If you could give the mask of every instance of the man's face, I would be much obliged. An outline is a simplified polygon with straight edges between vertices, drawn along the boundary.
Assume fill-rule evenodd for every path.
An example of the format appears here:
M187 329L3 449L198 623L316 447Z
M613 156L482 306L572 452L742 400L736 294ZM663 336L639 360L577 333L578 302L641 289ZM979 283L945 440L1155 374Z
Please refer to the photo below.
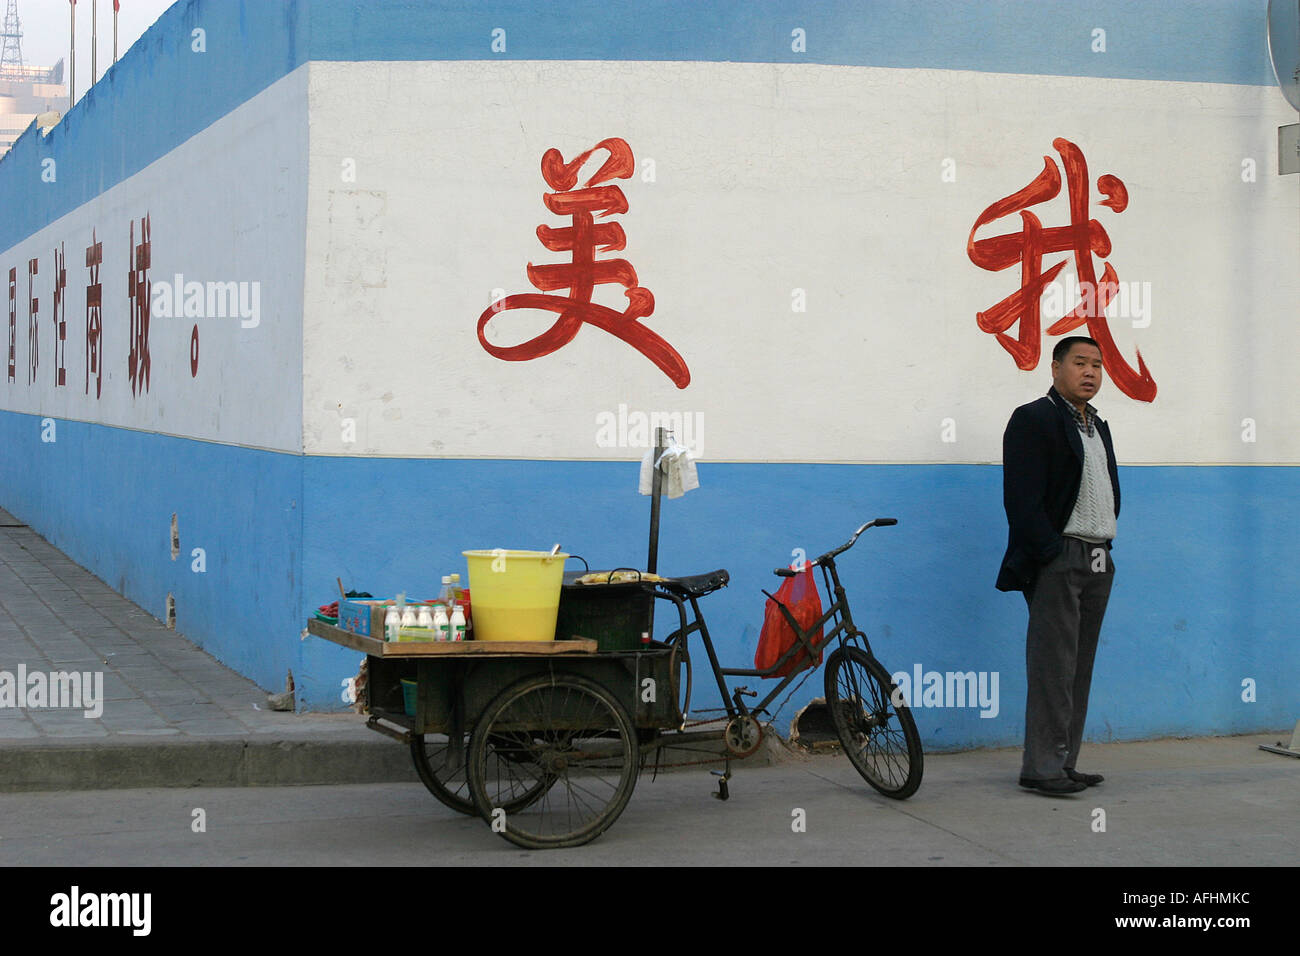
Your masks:
M1102 383L1103 369L1102 357L1098 347L1085 343L1075 343L1062 361L1053 361L1052 368L1054 385L1058 393L1069 402L1078 406L1090 401L1094 398Z

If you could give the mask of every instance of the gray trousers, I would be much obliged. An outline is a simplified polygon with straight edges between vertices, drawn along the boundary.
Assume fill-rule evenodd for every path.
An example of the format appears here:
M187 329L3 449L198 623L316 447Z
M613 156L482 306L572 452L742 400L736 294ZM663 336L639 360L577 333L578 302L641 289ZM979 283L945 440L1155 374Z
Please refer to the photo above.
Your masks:
M1101 627L1113 581L1114 567L1108 548L1066 536L1061 554L1040 570L1033 585L1024 592L1030 610L1026 647L1027 691L1025 739L1021 776L1033 780L1059 779L1076 766L1085 722L1093 667Z

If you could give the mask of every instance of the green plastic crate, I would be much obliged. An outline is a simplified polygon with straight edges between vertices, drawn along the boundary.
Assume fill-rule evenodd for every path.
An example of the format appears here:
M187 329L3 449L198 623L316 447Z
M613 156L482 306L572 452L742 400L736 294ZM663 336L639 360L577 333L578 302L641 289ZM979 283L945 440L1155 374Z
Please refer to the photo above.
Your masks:
M651 631L652 604L654 600L648 584L630 583L583 585L574 583L584 572L567 572L561 590L556 629L556 638L580 637L597 640L599 651L619 651L636 650L642 647L642 634Z

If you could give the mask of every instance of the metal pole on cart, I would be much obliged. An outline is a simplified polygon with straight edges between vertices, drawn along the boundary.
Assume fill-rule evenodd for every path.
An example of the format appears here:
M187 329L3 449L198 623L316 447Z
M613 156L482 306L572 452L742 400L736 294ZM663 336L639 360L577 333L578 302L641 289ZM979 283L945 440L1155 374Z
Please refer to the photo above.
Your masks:
M662 483L662 473L657 464L666 446L666 429L658 427L655 434L655 446L652 456L652 494L647 571L657 574L657 561Z
M662 473L658 464L666 446L666 429L658 426L655 431L655 446L651 457L652 471L652 485L648 559L647 560L647 572L657 573L657 562L662 484ZM648 623L651 636L653 635L654 613L654 605L651 601Z

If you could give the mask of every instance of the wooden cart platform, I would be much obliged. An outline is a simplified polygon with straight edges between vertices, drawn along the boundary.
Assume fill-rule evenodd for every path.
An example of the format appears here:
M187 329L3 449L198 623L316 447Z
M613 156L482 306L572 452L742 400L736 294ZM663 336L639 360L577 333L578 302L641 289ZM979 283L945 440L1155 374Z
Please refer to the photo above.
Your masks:
M598 645L597 641L580 638L550 641L464 641L446 642L426 641L388 642L372 636L359 635L318 620L308 620L307 632L329 641L375 657L388 658L463 658L468 657L479 658L530 656L548 656L572 654L595 654Z

